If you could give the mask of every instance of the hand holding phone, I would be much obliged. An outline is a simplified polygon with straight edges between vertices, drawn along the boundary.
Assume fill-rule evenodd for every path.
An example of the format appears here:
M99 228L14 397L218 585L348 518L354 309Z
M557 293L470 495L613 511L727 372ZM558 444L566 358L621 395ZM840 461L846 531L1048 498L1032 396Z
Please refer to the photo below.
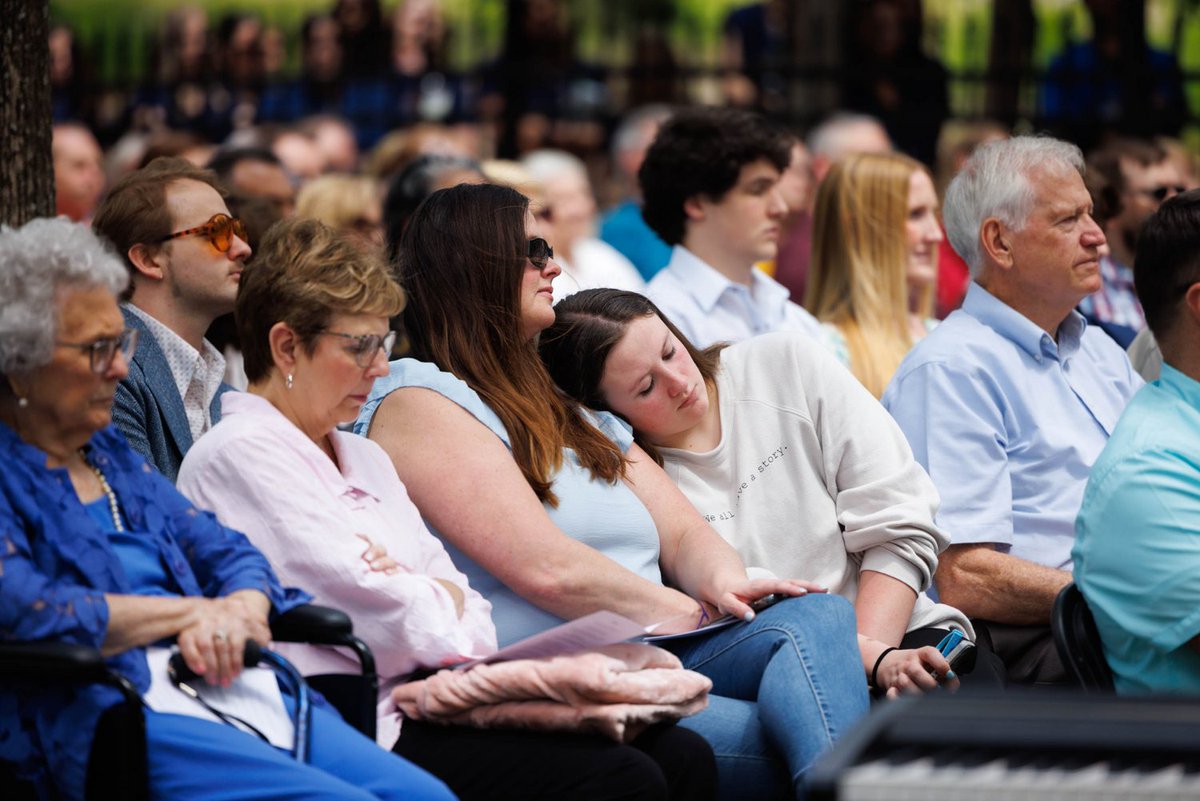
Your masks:
M974 668L976 657L976 647L960 630L952 630L939 642L937 649L949 663L952 671L957 674L971 672Z

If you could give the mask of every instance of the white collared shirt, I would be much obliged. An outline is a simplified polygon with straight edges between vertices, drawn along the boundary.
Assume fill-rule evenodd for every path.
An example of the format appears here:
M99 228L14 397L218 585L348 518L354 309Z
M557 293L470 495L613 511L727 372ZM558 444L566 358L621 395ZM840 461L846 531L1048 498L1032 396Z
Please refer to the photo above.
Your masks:
M203 340L203 352L198 351L163 323L132 304L126 304L126 308L144 323L154 337L166 360L183 403L193 440L197 439L211 427L211 404L223 380L225 369L225 360L218 350L207 340Z
M646 293L697 348L703 348L720 341L737 342L770 331L799 331L811 337L818 336L819 324L814 317L790 299L788 290L756 267L752 269L750 287L733 282L681 245L675 245L668 265L652 279Z

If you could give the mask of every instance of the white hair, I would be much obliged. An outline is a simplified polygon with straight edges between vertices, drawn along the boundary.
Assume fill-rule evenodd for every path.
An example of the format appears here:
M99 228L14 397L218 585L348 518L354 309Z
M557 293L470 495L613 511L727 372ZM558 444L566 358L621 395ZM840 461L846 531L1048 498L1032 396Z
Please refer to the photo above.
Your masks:
M539 183L544 184L562 175L581 175L587 178L587 169L583 161L577 157L565 151L550 149L543 149L534 151L524 156L520 162L534 180Z
M943 205L943 216L948 238L954 249L967 264L973 277L977 277L985 264L980 244L980 227L987 218L996 218L1014 230L1021 230L1027 222L1035 201L1035 188L1029 179L1032 173L1041 172L1053 177L1062 176L1072 171L1082 175L1086 163L1078 146L1047 136L1019 136L1013 138L984 144L975 151L949 185Z
M19 228L0 226L0 298L4 299L0 309L0 375L29 370L48 363L52 356L57 326L57 295L64 289L104 288L116 295L124 290L129 280L128 268L88 226L60 217L33 220Z
M805 143L810 153L815 157L823 157L830 161L835 161L845 155L844 141L854 129L868 127L878 132L883 140L890 141L885 128L877 118L867 114L847 112L835 112L810 131Z

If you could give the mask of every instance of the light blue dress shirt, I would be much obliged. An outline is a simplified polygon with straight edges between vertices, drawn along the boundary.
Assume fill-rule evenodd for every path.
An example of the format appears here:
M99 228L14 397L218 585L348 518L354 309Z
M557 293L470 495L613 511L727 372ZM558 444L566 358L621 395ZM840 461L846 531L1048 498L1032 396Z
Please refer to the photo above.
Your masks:
M696 347L704 348L717 342L739 342L756 335L773 331L799 331L815 338L819 335L819 324L811 314L789 299L790 291L757 268L752 269L750 287L733 282L684 247L676 245L666 268L656 274L647 287L647 295Z
M1076 526L1075 579L1092 608L1118 692L1165 691L1200 693L1200 655L1186 644L1200 632L1200 383L1165 364L1160 379L1142 389L1132 400L1094 468L1085 493Z
M623 480L612 484L592 478L571 449L564 450L562 469L553 477L553 490L559 501L558 507L544 506L552 522L567 535L595 549L627 569L652 582L662 585L658 531L647 509ZM463 408L494 433L511 450L511 441L503 422L475 391L460 379L430 363L408 358L391 362L389 375L377 380L354 425L354 432L366 436L379 405L390 392L407 386L433 390ZM503 647L564 622L560 618L526 601L477 562L469 558L427 521L430 531L442 541L455 566L467 576L470 585L490 602L499 645ZM597 411L592 422L625 453L633 444L632 432L612 414Z
M908 354L881 399L905 434L919 463L928 471L943 501L936 520L956 544L990 543L1013 556L1058 569L1070 570L1075 521L1088 475L1129 399L1142 384L1122 350L1099 329L1089 328L1082 316L1073 311L1058 328L1058 342L1027 318L972 281L963 304Z

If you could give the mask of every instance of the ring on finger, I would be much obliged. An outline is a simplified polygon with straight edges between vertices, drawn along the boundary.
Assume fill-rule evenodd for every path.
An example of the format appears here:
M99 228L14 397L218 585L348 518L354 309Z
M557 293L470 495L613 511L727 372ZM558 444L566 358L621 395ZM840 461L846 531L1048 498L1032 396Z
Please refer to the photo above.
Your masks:
M226 631L222 630L216 630L213 635L213 640L220 642L225 642L228 638Z

